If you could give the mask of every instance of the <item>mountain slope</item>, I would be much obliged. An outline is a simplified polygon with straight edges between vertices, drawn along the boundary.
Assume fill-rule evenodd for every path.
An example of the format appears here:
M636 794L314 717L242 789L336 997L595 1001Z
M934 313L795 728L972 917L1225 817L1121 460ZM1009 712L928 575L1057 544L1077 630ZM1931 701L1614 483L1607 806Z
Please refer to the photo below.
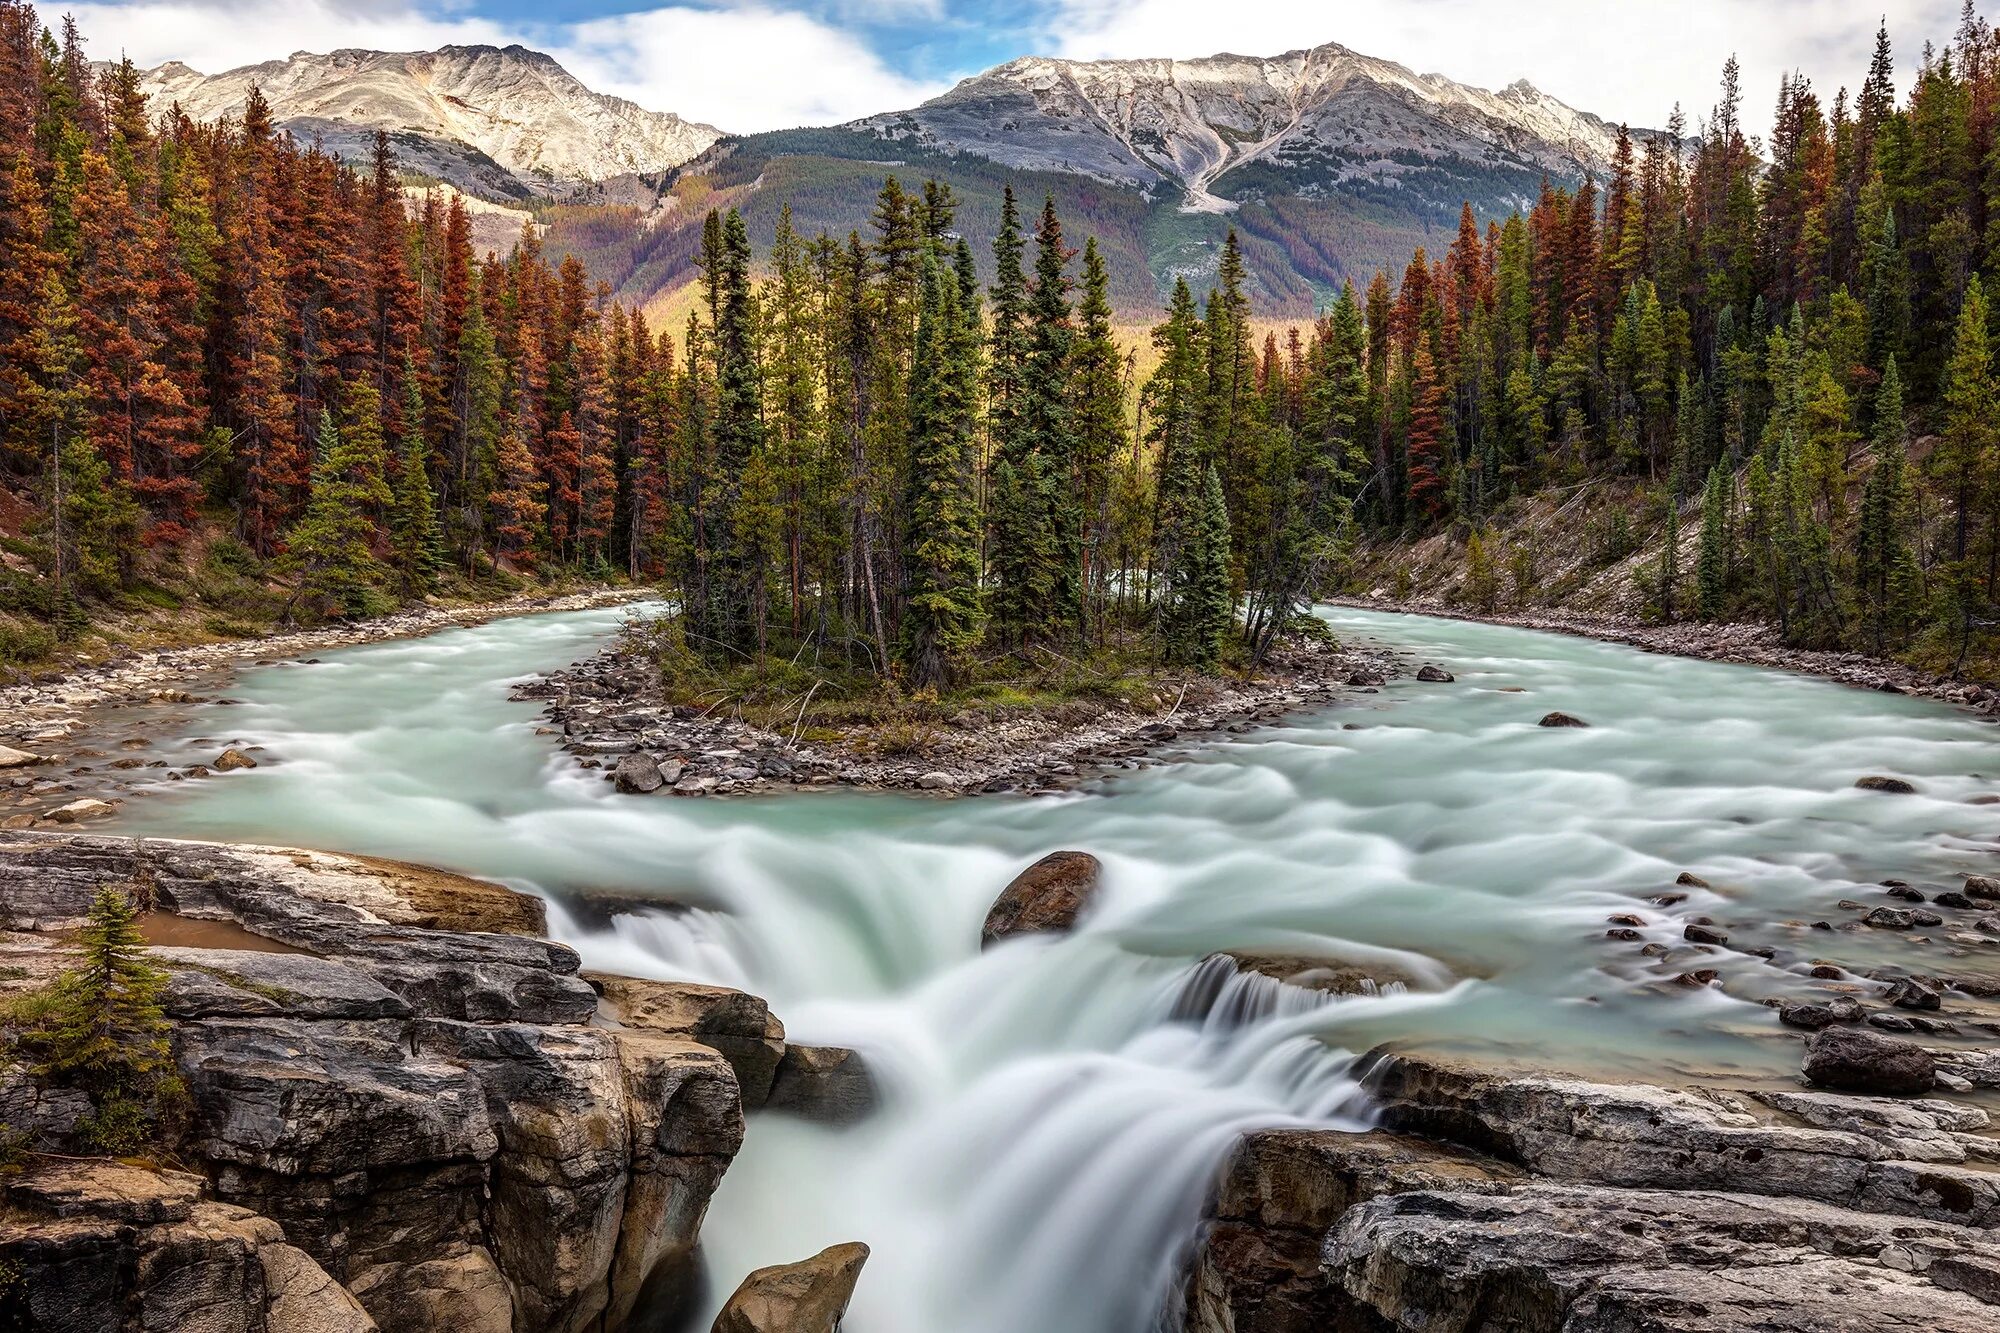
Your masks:
M654 172L678 166L716 142L721 131L589 90L550 56L518 46L447 46L433 52L391 53L346 49L322 55L306 53L209 76L174 62L145 72L142 84L158 105L176 101L197 120L240 114L252 86L261 87L277 122L302 137L320 136L330 149L351 157L363 152L377 129L390 132L405 166L490 198L523 198L627 173Z
M1572 178L1606 169L1616 141L1616 127L1540 93L1524 81L1495 94L1329 44L1269 58L1222 55L1196 60L1067 61L1032 56L1003 64L912 110L867 118L853 125L885 139L980 155L1017 168L1075 172L1157 193L1164 187L1184 190L1190 207L1225 208L1251 192L1330 193L1351 182L1400 183L1429 166L1458 166L1461 174Z

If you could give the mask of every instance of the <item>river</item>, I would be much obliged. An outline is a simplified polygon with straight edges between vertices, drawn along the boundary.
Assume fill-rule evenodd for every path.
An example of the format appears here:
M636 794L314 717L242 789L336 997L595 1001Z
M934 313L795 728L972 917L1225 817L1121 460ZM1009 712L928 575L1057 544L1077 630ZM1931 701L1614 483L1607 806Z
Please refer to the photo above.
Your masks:
M508 683L594 651L630 610L536 615L247 670L230 686L235 705L202 707L173 748L194 757L235 741L267 747L257 770L160 786L126 806L122 830L366 852L447 866L549 895L553 929L597 968L736 985L766 996L793 1038L858 1047L886 1089L881 1112L846 1129L758 1116L703 1230L718 1302L744 1271L855 1238L875 1247L848 1320L853 1333L1138 1333L1151 1327L1216 1167L1245 1128L1284 1123L1363 1125L1369 1112L1348 1073L1353 1055L1387 1041L1606 1075L1777 1077L1797 1066L1762 998L1787 990L1822 952L1848 963L1942 961L1950 943L1810 930L1844 895L1878 902L1884 876L1940 885L1992 866L2000 807L1969 803L2000 777L1991 724L1934 703L1518 629L1332 608L1334 630L1450 666L1455 684L1408 681L1056 797L969 799L829 791L716 802L618 796L537 734L536 704L509 702ZM1067 846L1096 852L1108 868L1103 901L1074 935L978 949L979 924L998 889L1035 856ZM1221 948L1330 956L1392 967L1417 983L1380 995L1320 999L1238 979L1202 1013L1183 1003L1203 958ZM585 930L561 908L566 890L655 894L689 910L617 919L616 930ZM1689 950L1679 932L1693 912L1776 956ZM1607 915L1639 911L1665 959L1605 938ZM1853 788L1869 772L1906 777L1920 793L1894 797ZM1673 978L1695 967L1719 970L1721 985L1687 988ZM1588 729L1537 728L1553 708L1588 719ZM1696 871L1715 888L1674 889L1680 871ZM1691 894L1667 912L1645 900L1667 891Z

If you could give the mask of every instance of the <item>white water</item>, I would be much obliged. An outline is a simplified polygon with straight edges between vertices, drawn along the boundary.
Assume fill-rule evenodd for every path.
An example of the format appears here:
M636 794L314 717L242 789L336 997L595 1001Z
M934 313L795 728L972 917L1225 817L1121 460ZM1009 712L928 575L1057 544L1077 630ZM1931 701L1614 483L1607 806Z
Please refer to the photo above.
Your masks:
M1351 1055L1391 1039L1652 1078L1695 1069L1777 1074L1797 1058L1757 999L1783 989L1823 951L1847 961L1919 961L1908 941L1826 934L1778 924L1838 916L1832 904L1888 875L1937 884L1992 867L2000 808L1966 804L2000 775L1990 724L1920 701L1511 629L1337 609L1334 625L1451 665L1457 684L1404 683L1292 724L1189 749L1184 759L1056 799L955 801L831 792L725 802L619 797L535 734L536 706L507 702L507 682L593 651L625 613L604 610L523 618L248 672L233 688L241 706L203 710L190 754L234 739L269 747L263 768L167 788L127 810L129 829L364 851L450 866L552 894L554 927L599 968L741 985L767 997L794 1038L857 1046L888 1089L884 1111L845 1130L758 1116L703 1231L718 1301L746 1270L856 1238L875 1247L848 1322L855 1333L1134 1333L1152 1327L1216 1167L1245 1128L1295 1122L1359 1125L1367 1114L1347 1073ZM996 891L1028 860L1062 846L1093 850L1108 866L1106 898L1075 935L978 951L979 924ZM1246 978L1194 1013L1183 1000L1201 958L1225 947L1392 962L1425 989L1326 1001ZM1608 912L1645 911L1653 939L1678 945L1680 924L1642 902L1686 868L1716 883L1685 906L1780 952L1775 966L1734 952L1663 965L1602 938ZM582 932L559 907L564 889L651 893L696 909L620 920L616 933ZM1908 776L1923 794L1898 799L1852 789L1869 772ZM1719 967L1725 986L1693 992L1664 983L1690 966ZM1533 722L1556 707L1593 721L1589 730L1540 730Z

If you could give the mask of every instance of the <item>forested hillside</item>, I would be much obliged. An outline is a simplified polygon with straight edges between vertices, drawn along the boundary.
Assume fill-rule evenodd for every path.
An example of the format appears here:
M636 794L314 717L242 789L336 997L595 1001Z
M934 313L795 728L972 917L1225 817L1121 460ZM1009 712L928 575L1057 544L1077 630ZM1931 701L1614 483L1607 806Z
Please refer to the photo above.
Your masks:
M1909 98L1899 106L1887 31L1856 93L1825 98L1801 79L1783 85L1764 161L1742 130L1734 62L1694 153L1622 158L1602 190L1547 191L1532 212L1481 232L1469 222L1443 258L1417 254L1395 284L1378 277L1367 293L1372 464L1360 512L1375 531L1413 536L1451 525L1468 536L1458 596L1478 606L1535 601L1538 562L1589 547L1588 559L1613 564L1648 540L1660 554L1642 576L1655 617L1769 617L1791 642L1909 653L1946 670L1991 653L2000 558L2000 425L1986 281L2000 258L2000 165L1994 154L2000 47L1970 5L1951 43L1925 50ZM1580 488L1604 491L1595 531L1514 531L1512 521L1538 511L1529 501ZM1393 571L1377 552L1370 579Z

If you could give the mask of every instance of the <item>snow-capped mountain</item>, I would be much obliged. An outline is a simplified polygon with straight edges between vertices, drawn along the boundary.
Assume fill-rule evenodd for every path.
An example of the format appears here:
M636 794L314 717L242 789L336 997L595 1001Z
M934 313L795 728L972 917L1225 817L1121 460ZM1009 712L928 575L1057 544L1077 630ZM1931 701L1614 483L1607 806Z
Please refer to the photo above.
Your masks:
M940 150L972 153L1016 168L1073 172L1139 188L1176 187L1197 207L1227 206L1219 196L1273 193L1324 195L1351 181L1393 186L1399 178L1432 166L1573 178L1605 171L1616 141L1617 127L1541 93L1524 81L1494 93L1329 44L1268 58L1222 55L1192 60L1071 61L1037 57L1017 59L971 78L915 109L865 118L853 127Z
M144 72L144 86L158 107L176 101L196 120L240 114L252 85L260 87L277 122L302 137L320 136L332 150L354 158L378 129L390 132L403 164L487 197L518 197L628 173L663 171L688 161L719 139L720 130L589 90L549 55L518 46L447 46L432 52L394 53L347 49L325 54L296 53L290 57L208 76L175 61Z

